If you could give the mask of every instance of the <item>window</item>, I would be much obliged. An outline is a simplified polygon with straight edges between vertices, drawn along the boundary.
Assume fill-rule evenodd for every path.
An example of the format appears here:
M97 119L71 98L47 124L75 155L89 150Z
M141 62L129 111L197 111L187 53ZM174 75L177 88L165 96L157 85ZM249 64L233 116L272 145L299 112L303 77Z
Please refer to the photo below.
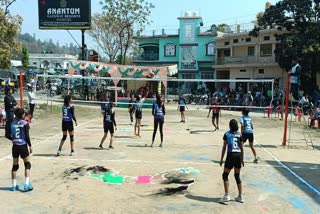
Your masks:
M267 41L271 40L270 39L270 36L264 36L264 40Z
M251 38L246 38L246 42L251 42Z
M176 45L172 44L166 44L164 47L164 56L176 56Z
M264 44L266 45L261 45L260 48L260 56L272 56L272 44Z
M214 43L212 41L210 44L209 42L206 46L206 54L207 56L211 56L214 55L215 51Z
M258 72L260 74L264 74L264 72L265 74L264 69L259 69Z
M195 27L193 22L191 21L186 21L184 27L183 42L194 42L195 38Z
M223 43L226 45L224 46L227 46L231 43L228 42Z
M246 69L240 69L240 72L246 72Z
M214 79L214 72L201 72L201 79Z
M238 39L234 39L233 42L234 43L238 43Z
M181 69L194 70L198 69L197 68L197 61L196 57L197 51L197 46L186 46L181 48L182 57L181 62Z
M255 54L255 47L251 46L252 47L248 47L248 56L254 56Z
M225 57L229 57L231 55L231 51L229 50L224 50L224 55Z

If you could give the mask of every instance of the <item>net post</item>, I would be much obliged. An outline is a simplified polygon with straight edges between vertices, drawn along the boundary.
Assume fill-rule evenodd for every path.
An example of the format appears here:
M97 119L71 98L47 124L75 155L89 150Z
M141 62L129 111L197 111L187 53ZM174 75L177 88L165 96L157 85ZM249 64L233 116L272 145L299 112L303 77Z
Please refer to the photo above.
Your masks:
M289 104L290 84L290 77L289 73L287 74L286 87L285 104L285 110L284 127L284 132L283 141L282 145L285 146L286 146L287 140L287 130L288 120Z

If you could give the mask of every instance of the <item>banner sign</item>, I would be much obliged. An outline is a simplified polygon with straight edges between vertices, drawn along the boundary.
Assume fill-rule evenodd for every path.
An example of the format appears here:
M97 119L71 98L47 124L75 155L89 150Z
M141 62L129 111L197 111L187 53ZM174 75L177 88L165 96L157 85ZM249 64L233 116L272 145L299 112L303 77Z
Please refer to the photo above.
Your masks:
M39 20L39 29L75 29L73 30L90 29L91 27L91 0L38 0Z

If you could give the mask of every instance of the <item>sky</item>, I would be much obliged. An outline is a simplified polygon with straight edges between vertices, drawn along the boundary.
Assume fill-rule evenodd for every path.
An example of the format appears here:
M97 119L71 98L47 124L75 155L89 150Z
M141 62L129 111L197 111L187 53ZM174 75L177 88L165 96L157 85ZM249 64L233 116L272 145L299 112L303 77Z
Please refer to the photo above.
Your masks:
M177 31L179 23L177 17L182 15L187 11L198 11L203 20L205 26L209 26L213 24L219 24L223 23L232 24L237 24L248 23L253 20L254 20L257 13L264 10L264 7L267 0L147 0L154 4L155 8L152 9L150 17L152 24L146 27L145 32L147 34L151 34L153 30L160 33L162 28L168 33ZM22 33L36 34L36 38L39 38L45 40L53 39L54 42L58 41L61 45L70 43L71 42L75 43L69 34L64 30L38 30L38 0L17 0L10 8L10 12L14 14L18 14L23 17ZM91 0L92 14L93 15L101 12L100 0ZM98 46L89 37L86 33L86 43L89 48L95 49ZM77 31L70 31L80 45L81 43L81 34L79 30ZM268 0L273 4L280 0Z

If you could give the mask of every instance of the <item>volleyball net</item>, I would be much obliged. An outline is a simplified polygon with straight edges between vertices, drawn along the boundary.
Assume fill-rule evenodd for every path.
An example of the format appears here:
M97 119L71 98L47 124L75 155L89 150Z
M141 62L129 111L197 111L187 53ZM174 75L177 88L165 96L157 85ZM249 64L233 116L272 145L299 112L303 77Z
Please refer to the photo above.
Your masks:
M167 102L178 102L181 97L185 100L186 105L194 105L205 108L218 105L222 108L237 109L244 107L254 109L264 109L282 104L283 100L283 93L273 79L253 79L255 80L241 79L230 80L228 79L192 79L160 78L104 77L74 75L71 77L67 75L37 75L36 79L36 83L37 88L36 92L39 99L44 99L53 101L62 102L65 95L70 94L73 98L74 102L86 104L99 104L105 100L106 96L119 107L126 107L131 97L139 96L147 98L144 107L151 106L157 93ZM176 105L185 105L180 103Z

